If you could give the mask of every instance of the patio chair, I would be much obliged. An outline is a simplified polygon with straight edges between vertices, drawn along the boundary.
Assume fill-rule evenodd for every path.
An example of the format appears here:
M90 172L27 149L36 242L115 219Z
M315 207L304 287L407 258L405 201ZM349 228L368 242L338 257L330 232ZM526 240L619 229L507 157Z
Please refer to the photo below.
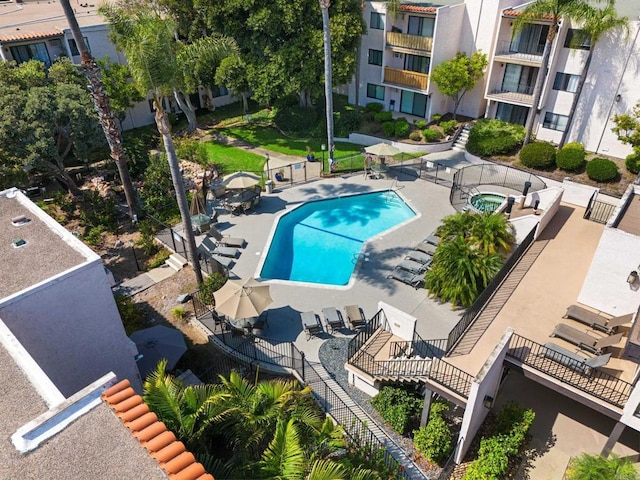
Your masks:
M424 274L415 274L405 270L399 269L394 269L388 276L387 278L392 278L400 281L404 283L413 286L416 290L423 284L424 280Z
M553 337L561 338L568 342L578 346L581 349L598 355L602 353L603 349L615 345L621 341L623 334L621 333L599 338L577 329L566 324L561 323L556 325L551 335Z
M308 341L312 336L323 332L319 316L313 311L309 311L300 313L301 320L306 336Z
M237 258L240 254L239 250L235 248L229 247L220 246L216 246L216 248L212 251L212 255L218 255L226 257Z
M415 247L414 246L414 250L415 250L425 253L429 255L433 255L435 253L436 249L435 245L428 243L425 241L426 242L422 242Z
M430 234L425 240L426 243L436 246L438 245L440 241L440 237L435 234Z
M366 318L362 309L357 305L349 305L344 307L346 314L347 322L351 330L355 329L366 324Z
M569 318L589 326L594 329L609 334L615 333L618 327L625 324L630 323L633 317L633 313L621 316L614 317L609 319L595 312L586 309L577 305L571 305L564 316L564 318Z
M430 264L425 264L412 260L402 260L394 269L401 269L406 270L413 273L424 273L428 268Z
M244 238L227 236L222 234L216 228L212 227L211 228L207 236L209 237L213 237L218 245L233 247L242 248L247 244Z
M219 255L211 255L211 258L220 264L225 268L228 270L232 268L235 264L234 260L232 258Z
M549 342L544 345L544 356L554 361L579 372L589 375L593 372L594 369L604 366L608 363L611 356L610 353L593 357L584 357L577 354L556 344Z
M328 326L328 330L332 333L336 330L344 327L344 324L341 312L335 307L326 307L328 308L323 308L322 312L327 326Z
M422 263L424 265L430 265L433 259L431 255L415 250L411 250L405 257L406 260L412 260L416 262Z

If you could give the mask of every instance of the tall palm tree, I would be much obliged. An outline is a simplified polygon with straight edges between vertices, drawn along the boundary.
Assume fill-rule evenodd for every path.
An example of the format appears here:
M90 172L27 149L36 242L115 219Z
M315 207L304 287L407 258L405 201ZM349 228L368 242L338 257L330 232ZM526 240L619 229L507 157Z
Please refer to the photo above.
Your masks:
M106 4L98 9L110 22L113 37L118 48L125 53L135 82L143 94L151 93L155 110L155 119L158 130L162 137L170 168L183 226L183 234L188 242L186 246L188 259L193 267L198 284L203 282L185 188L181 175L177 156L171 133L171 125L163 104L165 97L173 93L177 75L174 43L175 24L169 19L163 19L155 12L141 9L131 13L123 7Z
M81 56L81 64L89 83L89 87L105 137L109 146L111 156L115 163L122 183L131 219L137 214L137 203L127 164L126 155L122 143L122 135L121 126L116 120L110 105L109 98L100 77L99 68L89 51L69 0L61 0L61 4Z
M619 17L615 8L614 0L603 8L592 8L584 20L582 29L590 38L590 49L581 73L579 80L573 99L566 126L560 142L559 147L562 148L567 142L571 126L575 115L578 102L583 89L592 59L594 50L597 43L605 34L613 30L620 29L624 31L626 37L629 33L629 21L628 17Z
M547 77L551 51L558 32L561 19L579 23L587 16L590 8L586 0L535 0L526 7L516 18L513 23L513 29L516 33L526 25L538 21L547 16L551 16L551 24L546 39L541 65L535 83L533 95L533 102L526 123L526 134L523 144L526 145L530 142L543 87ZM592 0L598 2L604 0Z
M330 0L319 0L320 7L322 12L323 30L324 56L325 93L327 130L327 145L329 154L330 164L334 159L334 151L333 140L334 136L332 86L332 70L331 47L329 10L330 4Z

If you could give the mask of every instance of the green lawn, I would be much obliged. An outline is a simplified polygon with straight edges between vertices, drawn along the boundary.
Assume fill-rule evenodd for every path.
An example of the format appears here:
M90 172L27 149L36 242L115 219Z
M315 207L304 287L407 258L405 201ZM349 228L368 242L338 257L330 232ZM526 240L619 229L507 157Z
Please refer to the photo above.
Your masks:
M206 142L204 145L208 156L209 162L221 166L223 170L223 175L237 171L262 172L265 161L263 156L252 153L240 148L220 144L213 142Z

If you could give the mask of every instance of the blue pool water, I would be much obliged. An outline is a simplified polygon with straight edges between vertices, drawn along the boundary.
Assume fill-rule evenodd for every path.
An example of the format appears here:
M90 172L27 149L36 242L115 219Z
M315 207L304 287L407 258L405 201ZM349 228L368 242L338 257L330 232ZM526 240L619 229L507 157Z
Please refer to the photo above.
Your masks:
M266 279L276 279L332 285L344 285L348 283L364 241L416 215L414 211L393 191L386 191L308 202L281 217L274 233L260 276Z

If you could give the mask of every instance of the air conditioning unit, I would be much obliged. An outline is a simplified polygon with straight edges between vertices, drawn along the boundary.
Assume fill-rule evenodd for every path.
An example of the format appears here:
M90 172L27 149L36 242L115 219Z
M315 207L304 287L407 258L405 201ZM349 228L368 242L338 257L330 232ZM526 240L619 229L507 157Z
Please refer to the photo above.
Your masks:
M395 58L399 58L401 59L403 58L403 54L401 53L395 52L394 55Z

